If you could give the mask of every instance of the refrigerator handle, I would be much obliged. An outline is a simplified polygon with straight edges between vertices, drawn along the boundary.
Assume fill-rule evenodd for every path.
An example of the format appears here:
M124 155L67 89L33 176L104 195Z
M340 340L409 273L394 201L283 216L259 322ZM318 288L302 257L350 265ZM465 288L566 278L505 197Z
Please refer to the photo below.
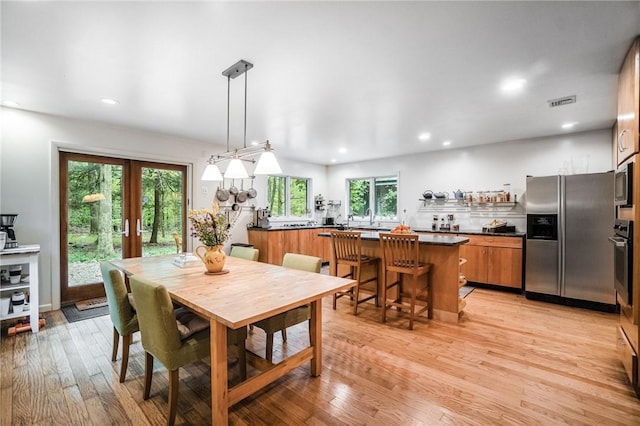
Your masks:
M564 274L565 268L565 223L566 207L565 203L566 197L566 181L565 176L558 176L559 181L558 202L559 209L558 222L558 266L559 264L558 282L559 296L564 296L564 288L565 278Z

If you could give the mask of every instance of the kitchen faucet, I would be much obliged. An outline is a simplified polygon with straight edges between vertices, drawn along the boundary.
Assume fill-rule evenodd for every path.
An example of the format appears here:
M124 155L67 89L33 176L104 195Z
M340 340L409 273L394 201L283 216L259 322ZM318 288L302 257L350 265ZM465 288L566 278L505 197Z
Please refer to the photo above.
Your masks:
M369 225L372 226L373 224L374 216L373 212L374 213L371 208L367 208L365 215L368 215L370 220Z

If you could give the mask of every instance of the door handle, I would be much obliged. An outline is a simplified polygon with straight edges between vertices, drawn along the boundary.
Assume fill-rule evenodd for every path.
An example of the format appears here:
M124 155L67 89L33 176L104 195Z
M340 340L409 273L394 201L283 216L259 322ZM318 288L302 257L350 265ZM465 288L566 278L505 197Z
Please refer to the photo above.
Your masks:
M125 219L124 226L124 230L120 233L126 237L129 237L129 223L128 219Z
M610 237L607 239L617 247L624 247L628 244L627 243L623 238L617 237Z
M142 220L138 219L136 221L136 236L141 236L144 231L143 230L141 227L141 221Z
M624 134L628 131L628 129L624 129L618 133L617 143L618 147L618 151L621 152L625 151L627 147L625 146L623 142L623 138Z

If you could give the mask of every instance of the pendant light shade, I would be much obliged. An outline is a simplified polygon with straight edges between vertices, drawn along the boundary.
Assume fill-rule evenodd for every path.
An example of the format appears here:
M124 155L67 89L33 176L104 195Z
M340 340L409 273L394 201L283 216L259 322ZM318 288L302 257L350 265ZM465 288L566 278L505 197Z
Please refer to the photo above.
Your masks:
M208 164L205 169L202 175L201 180L206 181L222 181L223 177L217 165L213 164Z
M230 161L228 166L225 172L225 178L234 179L243 179L248 178L248 174L240 159L235 158Z
M257 175L282 174L282 170L273 152L269 151L266 151L261 154L253 174Z

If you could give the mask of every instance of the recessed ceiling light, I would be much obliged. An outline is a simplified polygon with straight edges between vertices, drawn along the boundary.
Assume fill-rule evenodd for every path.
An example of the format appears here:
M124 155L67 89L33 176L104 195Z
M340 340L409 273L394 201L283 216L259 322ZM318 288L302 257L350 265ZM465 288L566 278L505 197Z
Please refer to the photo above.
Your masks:
M109 98L102 98L101 101L102 102L109 105L116 105L120 103L117 100Z
M333 157L330 161L333 163L336 163L337 160L334 158Z
M511 78L503 82L501 86L501 90L506 93L515 93L521 91L524 87L526 83L526 80L522 78Z
M347 149L343 147L344 148L341 148L337 151L342 154L343 154L347 152Z
M443 144L441 145L445 146L449 146L451 145L451 141L445 141L441 143Z
M578 124L578 122L566 122L568 123L564 123L561 125L562 129L570 129L574 127L574 126Z
M421 133L418 137L418 139L422 141L426 141L430 139L431 138L431 134L429 133Z
M18 108L20 105L19 103L12 101L2 101L2 105L8 107L14 108Z

